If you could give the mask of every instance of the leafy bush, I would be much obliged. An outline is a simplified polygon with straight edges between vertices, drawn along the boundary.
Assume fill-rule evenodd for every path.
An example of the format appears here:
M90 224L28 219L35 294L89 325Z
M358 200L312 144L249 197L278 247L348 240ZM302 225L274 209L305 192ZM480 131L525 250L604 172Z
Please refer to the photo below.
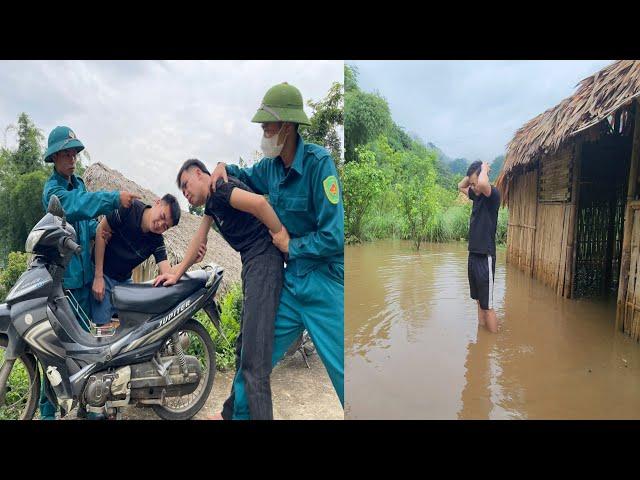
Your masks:
M504 207L499 209L496 237L496 244L506 244L507 240L508 220L508 208Z
M365 150L358 152L359 161L345 164L343 171L345 218L345 228L346 236L357 240L362 238L362 222L373 202L384 190L386 182L381 170L376 165L373 152Z
M235 368L235 343L240 331L240 323L242 308L243 296L241 286L239 283L232 286L226 295L223 296L219 303L221 310L220 317L222 330L228 342L219 334L217 330L204 311L200 311L196 314L196 318L202 323L213 339L216 349L216 366L218 370L223 371Z
M27 260L29 255L27 253L19 252L9 252L8 261L4 269L0 270L0 301L4 301L4 299L15 283L27 268Z

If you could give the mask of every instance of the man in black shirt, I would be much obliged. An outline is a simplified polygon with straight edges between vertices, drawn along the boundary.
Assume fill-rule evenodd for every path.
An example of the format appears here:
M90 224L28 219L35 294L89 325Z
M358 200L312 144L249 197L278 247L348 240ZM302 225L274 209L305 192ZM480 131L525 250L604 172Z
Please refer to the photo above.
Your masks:
M476 161L469 166L466 177L458 184L459 190L468 196L473 203L470 221L468 251L469 251L468 270L471 298L478 302L478 318L480 326L486 326L493 334L498 332L498 324L495 312L493 308L493 288L494 284L496 248L495 241L498 212L500 204L500 195L496 187L490 185L488 175L490 168L487 162Z
M159 275L153 285L173 285L194 262L198 244L207 240L207 233L214 221L222 236L241 255L243 302L240 334L236 343L236 367L241 367L251 419L273 419L270 381L275 319L283 283L284 263L282 254L274 245L269 231L277 234L283 227L275 212L263 195L254 194L249 187L231 175L226 183L220 178L215 192L210 193L210 173L200 160L193 159L185 161L178 173L176 182L191 205L196 206L205 205L205 211L199 230L192 240L182 262L172 272ZM233 389L223 408L222 418L230 419L233 412L235 393Z
M116 285L123 283L131 283L132 270L147 259L152 253L161 273L170 272L170 267L162 233L179 223L181 213L176 197L167 193L162 199L154 201L153 207L135 199L131 208L120 208L110 213L103 218L98 228L95 245L95 271L92 289L92 312L94 324L101 326L110 323L115 310L111 303L111 292ZM105 242L105 237L110 238L109 243Z

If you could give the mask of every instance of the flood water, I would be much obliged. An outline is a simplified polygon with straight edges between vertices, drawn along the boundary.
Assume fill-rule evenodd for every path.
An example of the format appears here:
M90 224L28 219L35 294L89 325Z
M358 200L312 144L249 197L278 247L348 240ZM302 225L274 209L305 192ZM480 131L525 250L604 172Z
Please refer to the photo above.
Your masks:
M568 300L556 296L553 290L506 263L504 249L498 250L495 280L494 303L500 327L497 335L477 326L477 306L469 297L466 243L425 244L417 254L408 241L380 241L346 248L345 325L345 419L617 419L640 418L640 345L615 329L615 300Z

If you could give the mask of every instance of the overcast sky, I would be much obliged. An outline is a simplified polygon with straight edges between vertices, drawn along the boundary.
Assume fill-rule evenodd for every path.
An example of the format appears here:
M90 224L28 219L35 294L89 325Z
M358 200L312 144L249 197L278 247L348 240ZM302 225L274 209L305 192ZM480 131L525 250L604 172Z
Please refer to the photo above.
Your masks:
M388 100L394 120L408 131L418 134L425 141L434 143L452 158L464 157L470 160L491 160L496 156L504 153L506 145L520 126L573 93L578 82L612 62L607 60L591 61L350 61L346 63L358 66L360 87L367 92L377 90Z
M174 179L180 165L188 158L198 158L213 166L218 160L236 164L240 156L246 160L253 159L260 146L261 128L250 121L268 88L283 81L293 84L301 90L306 104L307 99L319 100L326 95L333 82L343 82L343 61L0 61L0 127L3 133L7 125L16 123L19 113L26 112L43 132L45 139L56 125L70 126L87 148L93 162L99 161L119 171L142 186L160 195L169 192L177 196L186 210L187 203L175 185ZM15 147L15 135L8 133L6 140L8 146ZM5 143L5 135L0 135L0 142Z

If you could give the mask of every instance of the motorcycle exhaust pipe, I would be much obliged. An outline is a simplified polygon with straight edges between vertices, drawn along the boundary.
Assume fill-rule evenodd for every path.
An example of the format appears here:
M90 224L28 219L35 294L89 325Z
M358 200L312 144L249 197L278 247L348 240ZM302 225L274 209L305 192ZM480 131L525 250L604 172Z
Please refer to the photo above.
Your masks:
M232 345L231 344L224 334L222 329L221 324L219 313L214 302L212 302L207 305L203 307L203 309L215 327L218 332L228 345Z
M5 405L6 399L7 386L8 378L15 362L15 359L5 359L5 361L0 369L0 407Z

